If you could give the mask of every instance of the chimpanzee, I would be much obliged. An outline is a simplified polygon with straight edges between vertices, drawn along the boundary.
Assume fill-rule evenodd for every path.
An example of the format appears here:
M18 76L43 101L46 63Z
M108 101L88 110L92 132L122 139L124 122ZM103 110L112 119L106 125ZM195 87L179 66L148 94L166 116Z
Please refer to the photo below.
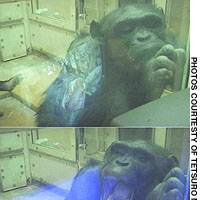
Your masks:
M121 142L115 142L109 147L105 153L104 159L101 163L90 165L82 169L76 176L73 181L71 189L66 200L183 200L186 186L186 179L182 170L178 166L178 160L166 150L159 146L153 144L149 144L144 141L125 142L119 141Z
M113 118L138 106L160 97L165 87L169 84L173 85L173 80L177 80L181 77L180 72L181 67L185 61L184 56L184 50L174 48L169 40L166 28L163 11L150 4L135 4L118 8L106 16L99 22L92 21L89 36L79 36L71 45L68 51L66 58L61 62L63 69L59 76L48 89L45 94L44 100L37 112L37 120L38 126L109 126L110 122Z

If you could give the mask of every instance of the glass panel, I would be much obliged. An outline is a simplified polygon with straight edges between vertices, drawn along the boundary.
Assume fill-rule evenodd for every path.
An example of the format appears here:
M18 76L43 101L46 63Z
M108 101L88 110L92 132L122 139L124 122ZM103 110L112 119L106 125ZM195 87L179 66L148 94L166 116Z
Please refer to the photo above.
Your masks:
M108 194L111 197L123 197L119 200L131 199L134 195L134 199L145 199L152 195L156 195L156 199L164 196L169 193L171 199L175 199L177 193L173 193L175 183L176 188L181 194L181 200L188 200L189 176L190 133L190 128L159 128L159 132L154 129L122 128L88 128L84 129L76 128L76 140L80 148L74 148L78 156L76 160L70 162L59 150L57 156L50 145L57 143L64 145L69 145L69 136L75 136L73 129L63 128L58 129L46 128L43 129L34 129L30 135L30 129L17 130L14 134L11 129L5 129L0 132L0 140L3 143L20 133L23 139L23 145L17 150L13 148L17 145L13 138L9 144L9 149L5 148L1 149L0 154L1 168L0 172L1 182L1 197L4 199L19 199L24 200L32 198L37 199L66 199L66 197L74 200L73 195L77 196L81 194L84 200L100 199ZM34 143L38 149L33 148L29 146L28 139L32 136ZM43 152L43 146L48 147L48 152ZM155 139L152 132L160 135ZM165 144L163 147L154 144ZM67 150L68 156L71 152ZM3 192L10 189L12 191ZM18 188L18 190L12 190Z
M0 74L0 126L17 127L130 127L152 127L156 126L163 127L189 127L189 90L187 89L189 77L188 57L189 53L189 0L75 0L32 0L32 4L28 4L31 13L28 20L17 19L19 23L11 18L4 21L0 32L1 53ZM22 2L20 3L10 4L0 8L3 12L9 11L11 7L21 13ZM94 144L103 151L108 146L102 143ZM28 52L26 57L21 54L22 50ZM55 20L60 17L65 20Z
M65 18L66 16L67 3L66 0L61 0L57 1L51 0L32 0L33 2L36 6L33 11L33 13L38 14L45 16L57 18Z
M148 142L151 142L152 140L152 133L153 129L151 128L133 128L135 129L127 128L120 128L119 131L119 139L123 141L129 141L140 140L144 140Z
M36 144L45 147L67 151L71 151L71 147L72 147L75 136L75 129L73 128L61 129L57 129L54 128L50 129L39 129L35 132L32 134L34 134L33 139L33 144Z

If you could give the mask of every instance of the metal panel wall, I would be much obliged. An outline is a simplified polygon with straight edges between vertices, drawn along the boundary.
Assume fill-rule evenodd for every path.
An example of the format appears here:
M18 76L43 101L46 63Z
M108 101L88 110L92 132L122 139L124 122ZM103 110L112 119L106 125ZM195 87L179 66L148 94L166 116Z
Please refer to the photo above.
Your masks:
M76 1L72 0L66 1L60 1L55 3L54 1L50 0L49 1L43 0L35 1L37 0L32 0L32 7L29 8L29 17L31 37L31 42L32 48L47 54L52 55L58 57L64 57L70 44L74 39L76 35L75 33L77 28L76 13Z
M26 185L27 183L27 179L26 175L27 173L27 169L25 165L24 144L24 140L23 136L23 132L11 132L9 133L1 133L0 136L0 182L1 188L4 192L5 191L21 187Z
M27 182L26 184L25 166L24 155L23 153L19 153L13 154L13 153L10 155L0 155L0 179L2 190L5 191L17 188L24 186L26 186Z
M27 14L25 1L10 1L4 2L0 2L0 48L1 60L5 61L27 55L26 48L27 50L30 46L28 44L28 38L26 32L28 28L25 24Z
M67 51L68 48L71 42L75 37L73 33L70 32L68 33L65 31L56 27L47 25L42 23L38 23L38 22L33 21L30 23L31 29L31 40L32 48L40 51L44 53L50 54L59 57L63 57L66 55Z
M23 18L22 11L22 7L21 2L10 2L8 3L4 3L0 4L0 22L4 22L14 20L18 20Z
M0 134L0 152L4 152L9 151L21 149L23 148L22 138L22 134L17 132L14 133Z
M48 0L48 2L45 0L31 0L32 5L29 9L29 18L36 21L45 23L49 25L53 25L70 31L76 31L76 14L77 16L76 9L76 1L74 0L69 0L65 1L61 0L60 1Z
M45 129L38 129L38 131L32 131L32 135L29 135L29 148L40 153L42 153L62 159L67 160L74 162L76 162L76 143L75 128L67 128L63 129L63 128L58 129L54 128L49 129L43 128Z
M7 26L0 26L0 32L1 50L1 56L3 61L4 61L16 58L23 56L24 56L28 53L26 53L25 36L24 24L22 23L20 24L14 24Z
M37 180L44 182L51 183L53 183L64 180L67 180L71 178L77 173L78 169L78 165L74 162L68 161L49 155L38 152L31 151L30 153L31 167L32 177Z

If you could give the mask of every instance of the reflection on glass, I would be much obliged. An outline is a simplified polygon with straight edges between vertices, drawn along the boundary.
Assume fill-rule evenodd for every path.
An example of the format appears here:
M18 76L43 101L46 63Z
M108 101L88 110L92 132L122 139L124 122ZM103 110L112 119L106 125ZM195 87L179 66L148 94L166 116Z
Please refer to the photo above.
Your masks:
M35 14L39 14L45 16L56 18L63 19L66 17L66 12L67 4L65 0L53 1L55 0L31 0L34 1L36 5L36 9L33 11Z
M72 147L71 140L73 136L74 138L74 130L73 128L61 129L57 129L54 128L50 129L37 129L37 130L32 132L33 136L33 144L34 144L49 148L57 149L65 151L70 151L71 145Z
M18 29L6 27L1 40L6 53L10 55L2 60L10 60L0 65L0 90L5 92L0 100L0 126L53 127L86 127L127 126L128 119L130 119L130 126L165 126L169 125L183 127L188 126L189 122L187 112L189 97L188 91L178 91L187 88L188 82L188 62L189 48L185 51L187 45L189 26L189 0L166 1L154 0L107 0L103 1L80 0L76 1L70 0L32 0L30 7L30 18L25 25L31 30L26 32L22 24ZM32 53L22 58L21 46L18 45L24 44ZM50 144L49 140L39 138L37 143ZM170 118L173 111L184 118L183 120L178 117ZM102 150L108 146L102 143L98 145ZM8 92L14 93L11 97L7 99ZM59 17L65 20L54 20ZM176 103L178 99L183 104ZM51 55L57 58L50 59ZM30 38L31 42L25 39ZM32 50L37 50L37 54ZM165 98L159 97L168 96Z

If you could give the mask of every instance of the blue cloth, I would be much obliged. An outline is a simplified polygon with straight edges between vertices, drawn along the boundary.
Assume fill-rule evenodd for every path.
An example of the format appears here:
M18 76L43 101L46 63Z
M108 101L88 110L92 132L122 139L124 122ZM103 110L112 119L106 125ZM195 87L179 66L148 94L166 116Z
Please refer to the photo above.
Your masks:
M80 172L75 178L72 184L71 190L70 191L66 200L98 200L102 199L101 194L105 194L103 199L107 199L113 190L117 182L116 178L108 177L105 179L101 180L100 168L98 167L90 167L92 168L85 169ZM104 186L103 188L100 186Z
M98 167L94 167L96 168L91 168L85 171L79 173L77 177L75 177L73 184L72 182L72 187L68 197L67 196L66 200L100 200L100 195L101 191L100 184L100 171Z

